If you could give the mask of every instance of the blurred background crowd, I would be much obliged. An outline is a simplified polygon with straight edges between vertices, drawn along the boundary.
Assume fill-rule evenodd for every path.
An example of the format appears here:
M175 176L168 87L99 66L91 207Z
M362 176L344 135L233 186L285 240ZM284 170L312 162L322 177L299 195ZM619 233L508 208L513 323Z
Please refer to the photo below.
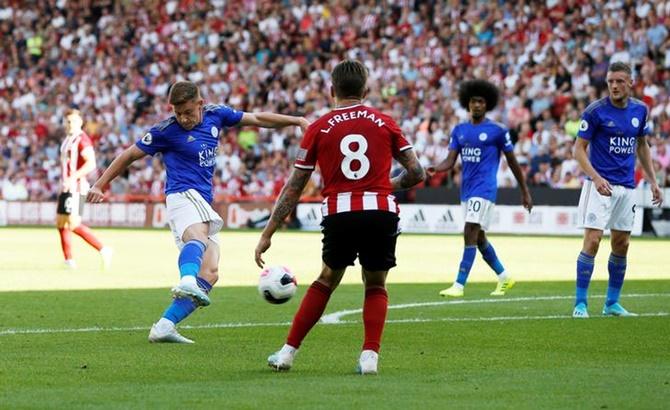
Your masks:
M54 0L24 1L0 0L0 193L5 199L55 199L59 178L59 145L64 137L62 121L64 110L75 104L85 115L87 133L94 139L99 169L104 169L120 152L141 137L152 125L170 115L165 94L170 83L184 78L198 83L206 102L226 104L243 111L270 111L316 118L329 110L329 72L341 58L358 58L370 69L368 104L392 115L413 144L424 166L446 158L450 130L468 115L458 104L457 91L460 81L484 77L497 83L504 98L490 117L510 127L516 153L531 185L578 189L583 177L571 152L583 108L606 93L606 68L613 60L631 63L635 73L634 95L648 104L654 132L651 141L654 164L661 187L670 185L670 0L421 1L401 0L266 1L238 0L118 0ZM278 193L291 170L301 137L298 129L266 130L232 128L221 134L214 189L218 198L268 198ZM166 174L160 158L147 157L111 185L110 191L119 198L160 197ZM459 169L426 180L428 186L459 186ZM500 187L515 187L515 180L503 159L497 176ZM318 197L321 180L317 170L305 194Z

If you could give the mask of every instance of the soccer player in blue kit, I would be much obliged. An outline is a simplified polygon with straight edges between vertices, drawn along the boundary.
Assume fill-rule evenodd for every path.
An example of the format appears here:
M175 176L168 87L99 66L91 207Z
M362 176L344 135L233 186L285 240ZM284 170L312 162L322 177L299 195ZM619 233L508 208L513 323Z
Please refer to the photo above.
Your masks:
M104 199L103 188L135 161L146 156L161 153L166 168L167 180L165 191L169 224L180 252L178 262L181 279L179 284L172 289L174 299L159 321L152 326L149 336L149 342L193 343L193 341L179 334L175 326L200 306L210 305L209 292L218 279L218 267L219 257L218 234L223 225L223 221L210 205L212 201L212 180L219 141L219 135L223 128L237 125L276 128L288 126L299 126L304 130L310 125L305 118L264 112L256 113L241 112L224 105L205 105L197 86L190 81L178 81L170 88L168 100L174 111L174 115L152 127L143 137L114 160L88 193L88 201L100 202Z
M485 80L474 80L463 82L459 89L459 101L462 107L469 111L472 120L457 125L452 131L447 158L437 165L426 168L429 175L452 169L460 153L462 164L461 202L465 216L464 237L465 245L456 280L452 286L439 292L441 296L462 297L464 293L464 288L478 249L487 263L497 275L498 283L491 296L503 296L515 283L511 276L506 272L493 247L488 240L485 233L491 221L497 193L497 173L500 161L500 152L502 151L520 187L522 204L529 212L532 208L532 200L522 172L513 152L513 147L508 130L505 126L486 118L486 113L495 108L499 99L499 91L495 85Z
M662 193L656 181L646 136L650 132L648 124L648 109L644 103L630 96L633 83L631 69L626 63L616 62L609 66L606 79L609 95L589 105L582 115L575 147L575 157L588 178L582 188L579 204L578 222L584 229L583 247L577 259L576 297L573 318L588 318L587 301L587 292L594 266L594 262L604 230L611 229L611 252L608 264L609 278L606 301L602 313L606 316L635 316L618 303L625 275L630 234L633 227L635 208L634 173L637 154L651 189L653 205L662 204Z

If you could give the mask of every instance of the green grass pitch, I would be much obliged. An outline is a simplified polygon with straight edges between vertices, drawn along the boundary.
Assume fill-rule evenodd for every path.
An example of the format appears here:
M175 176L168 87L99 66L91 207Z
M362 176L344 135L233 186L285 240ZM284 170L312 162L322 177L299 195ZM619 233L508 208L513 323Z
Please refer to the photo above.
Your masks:
M262 301L253 286L232 286L224 279L212 294L212 306L198 311L182 325L182 333L196 341L196 345L151 345L146 339L150 325L160 316L170 298L166 283L176 282L175 251L168 246L169 234L161 231L106 230L100 234L117 249L115 269L106 273L97 270L96 255L78 244L79 271L60 270L55 233L45 229L0 229L0 277L8 284L0 296L0 408L280 408L285 409L340 408L534 408L667 408L670 392L670 279L660 271L650 271L655 280L643 280L645 271L663 263L667 273L668 241L633 240L630 268L632 278L624 286L622 301L628 309L643 315L636 318L601 318L606 282L596 279L591 286L590 320L571 320L573 282L541 279L541 272L530 272L534 280L521 281L505 298L491 298L492 283L469 283L464 300L447 301L436 295L445 283L411 283L413 273L427 269L418 258L400 258L395 280L389 286L391 307L382 347L379 376L363 377L353 374L363 335L360 312L342 313L360 308L363 296L361 284L345 284L334 293L326 313L332 324L318 323L303 345L290 372L277 374L266 367L266 357L282 344L299 300L314 275L300 271L300 293L286 305L273 306ZM565 265L556 269L571 277L580 239L492 237L508 266L528 267L523 241ZM224 251L222 265L239 263L239 277L254 283L257 271L250 260L257 232L224 232L221 241L241 248ZM456 237L403 235L399 243L399 256L421 251L443 257L441 250L459 254L460 239ZM319 235L281 233L275 241L275 260L284 251L280 242L315 243L308 256L288 253L283 262L292 267L318 263ZM69 274L88 285L100 282L103 289L19 291L18 287L62 289ZM169 252L158 265L143 261L141 253L164 252ZM445 282L452 279L449 266L459 263L448 258L441 274ZM483 279L490 279L480 258L476 263ZM605 278L600 255L597 279ZM349 272L350 283L358 280L358 272ZM132 281L144 273L151 281ZM122 289L121 278L133 289ZM417 282L433 279L417 276ZM119 282L109 281L114 274Z

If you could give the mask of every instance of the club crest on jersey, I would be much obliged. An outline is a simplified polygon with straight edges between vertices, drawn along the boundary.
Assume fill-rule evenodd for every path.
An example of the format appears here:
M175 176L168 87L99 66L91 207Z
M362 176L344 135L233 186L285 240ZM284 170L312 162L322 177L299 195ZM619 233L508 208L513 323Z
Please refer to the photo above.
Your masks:
M152 141L152 135L149 133L147 133L142 137L141 142L146 145L151 145Z
M638 118L634 117L631 119L631 123L633 127L638 128L640 124L640 122Z
M488 137L486 133L481 133L479 136L479 140L483 142L484 141L486 141Z
M580 131L584 131L588 130L588 122L585 120L581 120L580 124L579 125L579 129Z
M211 131L211 133L214 138L218 138L219 134L219 130L214 126L212 126Z

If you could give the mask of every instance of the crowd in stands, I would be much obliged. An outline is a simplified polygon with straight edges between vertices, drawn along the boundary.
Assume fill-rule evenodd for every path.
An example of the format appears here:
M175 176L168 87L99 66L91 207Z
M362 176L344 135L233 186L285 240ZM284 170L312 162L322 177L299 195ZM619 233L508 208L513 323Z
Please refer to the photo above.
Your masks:
M243 111L270 111L316 118L329 110L329 71L341 58L359 58L370 70L368 103L394 116L425 166L446 157L450 130L468 115L458 104L457 89L462 80L484 77L497 83L504 98L490 117L510 127L516 153L531 185L577 189L584 177L571 153L583 108L606 93L605 75L609 62L626 61L635 69L634 95L648 105L654 132L650 139L657 176L662 186L670 186L670 0L420 1L405 0L271 1L237 0L138 0L38 1L0 0L0 184L5 199L55 199L59 178L59 143L64 137L62 121L64 110L75 104L85 115L87 132L94 140L100 169L104 169L120 152L145 134L151 125L171 114L165 95L170 83L184 78L198 83L206 102L224 103ZM289 173L302 135L298 129L267 130L231 128L221 135L214 190L218 197L270 197L278 193ZM160 158L146 157L110 186L111 194L122 197L162 194L165 174ZM428 186L459 186L459 171L427 179ZM499 186L514 187L516 183L504 159L499 168ZM321 180L316 171L305 194L318 197Z

